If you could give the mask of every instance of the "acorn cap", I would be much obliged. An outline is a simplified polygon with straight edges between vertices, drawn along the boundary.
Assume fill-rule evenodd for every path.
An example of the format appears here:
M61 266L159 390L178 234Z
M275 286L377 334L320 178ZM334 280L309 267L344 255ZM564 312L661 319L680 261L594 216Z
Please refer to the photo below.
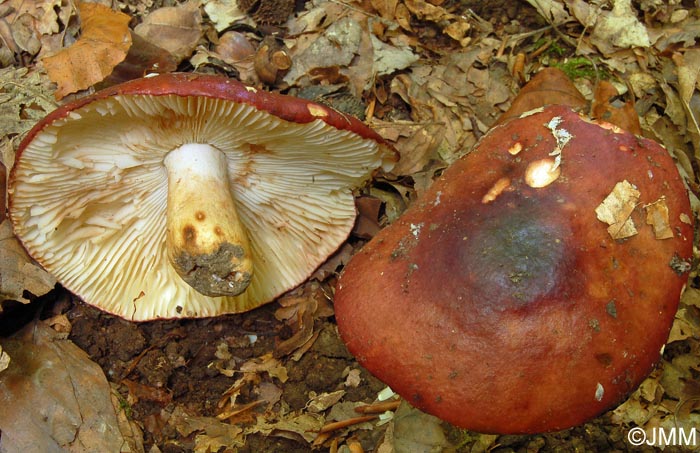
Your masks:
M489 131L473 151L452 165L396 222L380 232L350 260L339 280L335 296L335 311L340 334L360 363L413 405L458 426L484 433L533 433L559 430L583 423L622 401L651 371L668 336L688 270L692 252L693 225L687 191L668 152L657 143L619 130L610 124L589 122L564 106L555 106L528 113Z
M307 100L260 91L224 77L194 74L169 74L130 81L62 106L37 124L22 142L9 180L9 208L15 232L31 256L86 302L130 320L208 316L251 310L303 282L348 236L356 216L352 191L378 168L391 168L396 152L362 122Z

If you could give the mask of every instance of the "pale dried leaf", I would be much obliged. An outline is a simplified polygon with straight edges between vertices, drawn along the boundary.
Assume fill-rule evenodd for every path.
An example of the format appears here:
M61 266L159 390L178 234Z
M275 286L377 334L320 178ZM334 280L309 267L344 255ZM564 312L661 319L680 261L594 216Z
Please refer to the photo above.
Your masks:
M111 399L114 410L116 410L119 429L123 436L128 446L123 449L124 450L131 453L144 453L143 440L143 433L136 421L130 419L127 413L128 406L124 404L116 388L118 384L110 383L112 388Z
M645 48L651 45L647 30L643 24L637 19L637 15L631 4L631 0L615 0L612 11L601 11L591 34L591 42L604 54L610 54L619 49L625 49L635 47L641 47Z
M28 255L13 233L10 221L7 219L0 224L0 248L3 252L0 256L0 298L14 300L22 302L29 302L22 297L25 290L34 295L42 295L50 291L56 285L56 279L33 261Z
M213 23L217 31L221 31L229 27L236 22L244 22L249 17L240 9L236 0L205 0L203 3L205 12ZM250 20L248 22L252 23Z
M599 220L609 225L608 232L613 239L623 239L637 234L638 232L632 219L631 215L640 197L640 193L634 185L625 180L617 183L611 192L595 210L598 220Z
M32 127L39 120L56 107L50 84L45 75L38 71L31 71L27 68L15 68L9 67L0 69L0 84L3 88L0 92L0 136L18 137ZM14 151L11 146L7 149L3 149L0 159L8 168L12 167L14 160Z
M442 427L442 422L436 417L424 413L414 408L403 400L396 411L392 420L393 425L393 446L396 452L420 452L443 451L450 446Z
M334 23L320 36L315 39L307 49L293 57L293 65L284 78L285 82L291 85L310 71L317 68L340 67L345 67L349 66L358 53L363 31L359 23L352 18L346 17Z
M601 11L598 7L590 2L583 0L564 0L564 2L573 16L584 26L589 28L594 25Z
M419 56L413 52L411 48L405 44L400 44L396 46L381 41L372 33L371 40L373 47L374 62L373 67L373 73L380 76L390 74L396 71L405 69L418 60Z
M332 406L342 399L346 392L343 390L338 390L330 393L326 392L316 395L314 393L310 400L306 404L306 409L310 412L315 413L319 413L324 411Z
M3 349L1 345L0 346L0 373L8 368L11 360L10 356Z
M37 30L40 34L54 34L60 32L59 17L57 11L61 12L64 20L70 13L65 13L73 8L69 3L61 0L45 0L38 6L42 11L41 17L38 17Z
M348 373L344 383L345 387L357 388L362 381L361 375L361 371L358 369L351 369Z

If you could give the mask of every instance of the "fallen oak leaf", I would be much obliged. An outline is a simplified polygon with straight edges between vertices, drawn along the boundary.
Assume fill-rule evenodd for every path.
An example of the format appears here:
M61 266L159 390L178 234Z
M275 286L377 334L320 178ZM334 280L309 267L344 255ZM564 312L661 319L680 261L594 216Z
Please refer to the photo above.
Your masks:
M56 99L61 99L67 95L87 88L105 79L112 71L117 64L124 60L132 43L131 33L128 27L130 17L100 4L83 2L78 5L81 21L81 36L73 45L53 55L41 59L50 79L59 86L55 94Z
M110 386L101 368L87 356L84 351L42 322L36 322L9 338L2 338L2 346L12 359L8 367L0 375L0 429L2 433L1 451L124 451L125 439L119 428L115 408L112 404ZM141 445L129 451L144 451Z

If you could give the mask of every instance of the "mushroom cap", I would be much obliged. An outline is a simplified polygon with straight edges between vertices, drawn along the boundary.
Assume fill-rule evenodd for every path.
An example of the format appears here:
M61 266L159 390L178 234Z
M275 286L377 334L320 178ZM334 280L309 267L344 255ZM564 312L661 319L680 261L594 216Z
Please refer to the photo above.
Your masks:
M686 264L691 259L693 230L687 191L667 151L655 142L618 130L611 125L589 122L564 106L554 106L523 116L490 130L470 153L456 162L394 223L380 232L352 258L340 276L335 295L335 313L341 336L360 363L416 407L461 427L485 433L533 433L560 430L583 423L624 399L652 370L668 335L687 276ZM619 231L633 221L637 232L621 240ZM598 219L614 216L613 225Z
M203 317L249 310L302 283L347 238L356 217L352 189L369 177L376 168L390 169L396 159L394 150L362 122L311 101L260 91L224 77L194 74L169 74L135 80L112 87L60 107L37 124L20 144L9 184L9 208L15 232L33 258L89 304L131 320L186 317ZM239 296L207 297L190 288L170 266L166 253L167 174L163 161L168 152L186 143L209 143L226 155L231 191L240 220L248 234L256 269L247 290Z

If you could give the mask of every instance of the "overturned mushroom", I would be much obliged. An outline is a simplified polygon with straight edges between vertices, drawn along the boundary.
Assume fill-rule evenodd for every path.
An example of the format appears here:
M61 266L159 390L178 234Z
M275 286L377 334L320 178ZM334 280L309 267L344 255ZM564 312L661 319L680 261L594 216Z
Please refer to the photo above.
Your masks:
M390 168L395 154L375 133L355 119L309 101L259 91L222 77L191 74L170 74L130 81L60 107L35 126L20 146L10 179L9 206L15 232L31 255L67 287L89 303L132 320L179 317L197 317L250 310L302 282L346 239L356 217L351 188L369 177L377 167Z
M414 405L459 426L489 433L532 433L559 430L582 423L623 400L651 371L667 338L687 275L683 265L691 259L693 230L687 192L668 152L657 144L607 125L589 122L564 106L554 106L530 113L492 129L467 156L453 164L399 220L382 231L351 259L340 277L335 298L336 319L342 337L359 362ZM620 236L623 225L633 223L636 233ZM657 225L664 224L666 234L657 234ZM648 206L656 206L649 222Z

